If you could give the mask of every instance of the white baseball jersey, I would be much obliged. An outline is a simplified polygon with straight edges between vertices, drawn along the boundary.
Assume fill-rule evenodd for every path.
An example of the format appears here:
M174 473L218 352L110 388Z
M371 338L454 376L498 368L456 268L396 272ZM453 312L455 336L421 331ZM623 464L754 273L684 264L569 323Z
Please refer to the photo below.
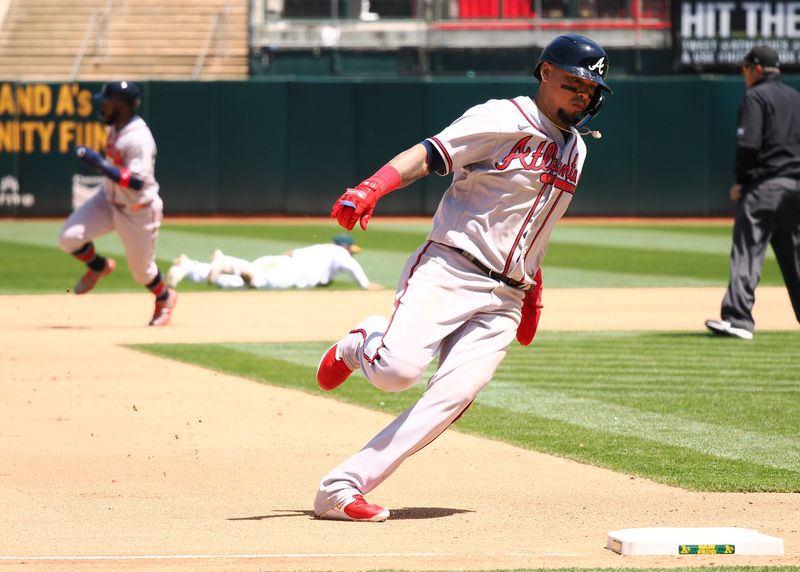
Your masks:
M437 209L428 239L467 251L493 270L522 282L530 283L545 254L549 237L556 222L567 210L577 186L586 155L586 147L577 131L572 127L572 136L566 135L541 114L531 98L522 96L509 100L492 100L472 108L440 133L428 139L442 156L447 175L454 173L453 181Z
M287 254L264 256L251 261L226 254L222 261L222 270L213 283L220 288L242 288L248 286L241 276L242 272L247 272L252 276L249 287L269 289L308 288L329 284L339 273L349 276L365 289L369 287L370 282L361 266L346 248L331 243L314 245L293 250ZM212 264L186 259L180 275L193 282L206 282L212 268Z
M301 288L313 287L330 283L335 276L341 273L350 276L358 283L361 288L369 287L369 281L363 269L346 248L333 244L318 244L292 251L291 255L296 273L296 287Z
M115 205L122 206L143 205L152 202L158 194L159 186L155 178L155 161L157 151L155 141L149 128L144 120L138 116L134 116L131 121L119 130L113 126L109 126L107 142L104 151L106 159L116 166L130 170L132 175L144 181L142 190L137 190L123 187L110 179L106 178L104 186L104 191L108 200Z

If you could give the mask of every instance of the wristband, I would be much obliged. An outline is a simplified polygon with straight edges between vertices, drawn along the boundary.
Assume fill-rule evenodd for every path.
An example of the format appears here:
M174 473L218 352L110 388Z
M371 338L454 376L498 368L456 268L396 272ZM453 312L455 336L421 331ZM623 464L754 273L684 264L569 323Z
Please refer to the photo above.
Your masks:
M377 199L400 187L402 183L402 178L397 169L387 163L373 175L360 184L371 189L377 194Z
M119 172L119 185L126 188L130 186L131 174L130 170L125 168L121 168Z

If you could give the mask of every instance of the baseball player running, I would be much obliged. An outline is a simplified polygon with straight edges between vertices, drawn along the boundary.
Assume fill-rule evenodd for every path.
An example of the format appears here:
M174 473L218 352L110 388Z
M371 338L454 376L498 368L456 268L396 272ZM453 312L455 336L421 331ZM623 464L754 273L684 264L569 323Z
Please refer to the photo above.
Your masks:
M576 34L560 35L544 48L533 74L540 82L534 98L522 96L507 100L492 100L471 108L447 128L396 156L374 175L341 195L330 213L348 231L358 222L365 231L379 197L433 172L454 177L440 203L427 241L409 257L397 287L393 313L388 321L382 316L369 316L325 352L319 364L316 378L322 390L334 390L358 368L372 385L384 391L404 391L420 381L426 367L438 354L439 364L420 399L376 435L368 444L321 479L314 506L317 518L379 522L389 518L389 509L365 501L364 496L388 478L406 458L428 445L461 416L492 377L516 335L521 344L530 343L536 331L541 303L541 265L552 229L568 207L576 191L586 155L583 126L602 108L604 92L611 91L605 80L610 65L605 51L594 41Z
M75 294L82 295L92 290L100 279L115 271L115 260L98 255L92 242L95 238L116 230L124 246L129 267L135 281L145 286L155 297L155 309L149 325L158 326L168 325L177 300L177 294L168 287L156 264L156 244L163 213L163 204L159 194L159 186L154 176L156 152L155 141L145 121L136 114L140 101L140 91L135 83L115 80L104 85L102 91L93 98L101 104L100 115L108 126L108 137L104 152L105 158L92 149L84 146L77 147L76 156L107 177L103 188L68 217L59 235L59 246L87 265L87 270L75 286Z

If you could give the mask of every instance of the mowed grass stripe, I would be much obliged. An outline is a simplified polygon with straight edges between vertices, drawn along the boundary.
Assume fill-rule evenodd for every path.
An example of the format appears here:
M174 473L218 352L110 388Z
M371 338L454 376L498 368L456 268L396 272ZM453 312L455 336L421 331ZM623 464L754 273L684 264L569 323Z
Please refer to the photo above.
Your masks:
M563 231L567 241L559 241L559 227L544 262L545 287L590 287L723 286L727 283L728 267L728 239L719 233L725 229L713 227L688 227L692 237L683 236L673 226L654 223L649 227L632 227L624 225L599 225L593 228L567 224ZM341 231L333 221L323 224L249 223L170 223L168 218L160 231L158 247L159 265L165 273L174 258L182 253L199 260L206 260L216 248L236 256L252 259L267 254L274 254L317 242L326 242ZM392 225L372 225L369 232L353 232L355 239L364 249L359 259L370 278L388 288L394 288L406 259L426 239L418 224L411 224L411 230ZM7 263L7 251L19 244L47 247L58 253L57 236L63 221L0 221L0 263ZM124 250L115 232L95 240L100 253L122 258ZM783 285L782 278L774 260L767 260L764 266L761 283L765 285ZM30 272L43 267L39 260L31 259L26 263ZM709 237L717 241L718 254L711 253ZM7 284L2 288L6 291L18 288Z
M616 288L655 287L717 287L724 288L724 284L719 276L701 278L686 276L672 276L660 274L638 274L632 273L562 267L555 264L544 263L543 270L543 279L546 289L555 288Z
M727 255L719 255L690 252L658 250L644 246L634 250L620 247L567 244L555 241L550 243L543 267L545 274L550 267L569 268L578 268L582 270L594 270L624 274L645 275L664 275L714 280L721 284L727 283L729 270L729 261ZM762 273L761 284L770 285L784 284L779 270L775 261L765 261Z
M529 376L526 368L524 373L505 368L478 397L476 403L497 407L510 411L556 420L594 430L643 439L674 446L684 447L723 458L800 472L800 440L795 436L782 437L688 419L679 415L652 412L591 398L572 396L564 392L537 388L516 379ZM316 361L327 346L320 345L262 344L225 344L224 347L258 356L280 359L301 366L307 366ZM631 376L624 385L642 384L642 370L636 367L637 377ZM674 396L675 390L656 391L660 397L668 401L670 396ZM613 392L621 386L608 384L606 388ZM787 381L785 391L792 391L791 385ZM513 357L520 357L520 351L513 351ZM635 363L632 359L628 366L635 369ZM592 390L600 389L593 383ZM644 397L645 391L641 391L639 396ZM613 359L623 354L608 357ZM722 433L725 439L718 439Z
M690 229L685 227L675 228L668 225L641 227L606 225L591 226L587 225L565 224L567 225L557 225L553 232L552 242L564 244L579 244L617 248L638 249L644 246L651 250L677 251L710 254L726 256L731 251L732 227L709 227L716 231L712 234L701 232L702 228Z
M800 443L796 437L782 437L751 432L731 427L689 420L680 416L644 411L595 399L572 397L564 393L532 388L526 384L495 380L478 396L478 403L499 407L509 411L551 419L593 430L681 447L727 459L743 461L754 464L800 472Z
M800 417L800 380L792 361L800 338L796 333L760 333L752 343L693 334L606 332L544 332L540 332L532 347L514 345L492 381L456 426L459 430L696 490L800 492ZM143 350L321 396L313 377L317 362L330 341L308 343L145 346ZM388 393L376 390L359 375L326 396L397 415L417 399L425 385L424 381L405 393ZM717 365L733 355L739 356L719 372ZM424 380L433 372L433 363Z
M164 224L170 231L178 233L205 235L219 239L231 240L236 238L288 242L295 246L316 243L328 242L338 234L349 234L354 237L355 242L364 248L379 251L393 251L409 255L424 242L427 231L414 230L404 231L397 229L395 225L383 226L371 223L368 232L356 231L349 233L332 221L330 223L320 224L271 224L267 222L260 224L215 224L211 225L197 224ZM411 225L416 229L419 225Z
M515 382L523 381L531 386L566 393L573 397L591 398L661 413L678 414L684 418L725 425L735 418L734 426L744 430L790 437L800 435L800 418L794 415L779 415L790 405L800 408L800 373L795 365L800 343L800 335L788 332L760 332L752 342L688 333L580 332L546 332L541 333L530 348L512 348L495 378Z

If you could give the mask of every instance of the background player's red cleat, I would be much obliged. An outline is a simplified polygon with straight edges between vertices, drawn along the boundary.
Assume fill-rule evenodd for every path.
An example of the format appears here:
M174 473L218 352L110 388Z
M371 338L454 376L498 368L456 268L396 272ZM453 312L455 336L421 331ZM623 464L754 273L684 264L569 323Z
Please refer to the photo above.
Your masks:
M358 521L373 522L381 522L386 520L390 516L390 512L387 508L377 505L367 503L361 494L356 494L348 500L339 503L329 510L316 516L321 519Z
M170 322L172 311L176 304L178 293L170 289L168 296L165 300L162 301L156 300L154 313L149 325L152 326L165 326Z
M319 387L325 391L331 391L339 386L352 374L353 370L348 367L342 359L336 357L338 343L330 347L323 356L318 366L317 373L317 379Z
M83 275L74 288L74 294L81 295L87 293L92 290L100 279L110 274L115 268L116 262L110 258L106 260L106 265L104 269L100 271L97 271L90 269Z

